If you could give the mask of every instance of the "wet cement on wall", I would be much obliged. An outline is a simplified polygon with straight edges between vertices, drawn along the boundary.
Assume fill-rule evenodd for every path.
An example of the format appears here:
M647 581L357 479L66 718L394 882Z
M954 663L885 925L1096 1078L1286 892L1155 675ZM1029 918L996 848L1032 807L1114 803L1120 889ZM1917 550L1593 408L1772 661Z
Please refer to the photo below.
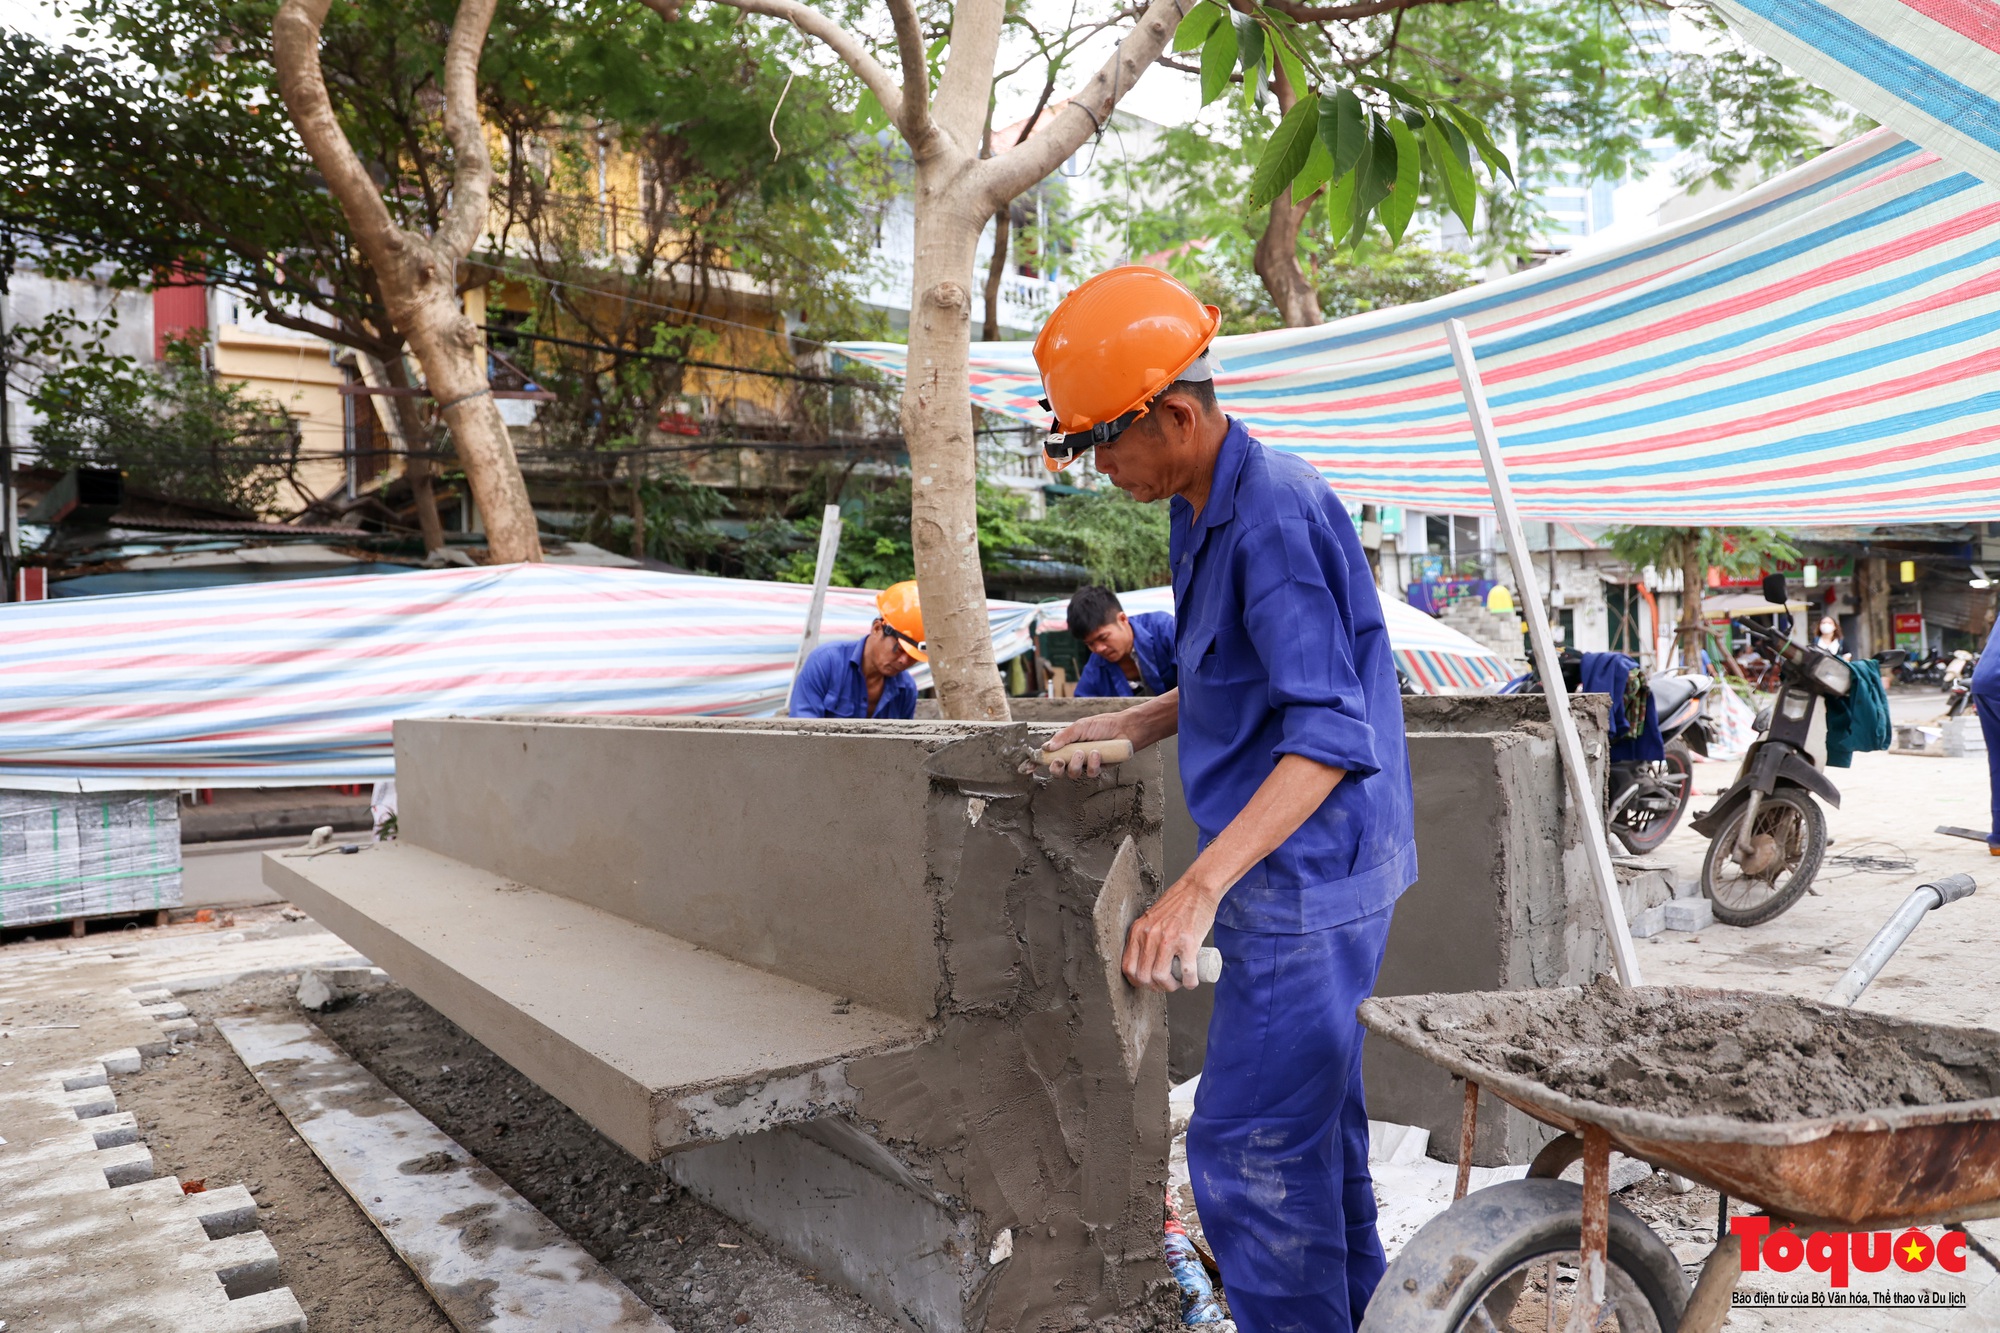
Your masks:
M1031 1330L1060 1328L1132 1305L1165 1278L1158 1235L1168 1144L1165 1033L1150 1042L1136 1080L1127 1077L1091 917L1104 876L1123 838L1156 845L1165 802L1158 780L1139 781L1130 772L1094 782L1042 782L1029 795L998 799L970 796L945 782L933 783L927 846L941 907L948 993L940 1038L914 1051L857 1061L848 1076L861 1095L856 1116L934 1189L977 1214L984 1253L1009 1232L1012 1257L980 1274L971 1300L986 1328ZM1147 872L1157 892L1157 862Z
M1562 986L1584 983L1610 967L1610 955L1592 890L1579 822L1567 799L1546 699L1541 696L1404 696L1403 701L1416 809L1419 879L1398 903L1377 988L1381 995ZM1416 1056L1372 1041L1365 1046L1364 1067L1371 1116L1431 1128L1433 1151L1455 1160L1462 1092L1448 1073ZM1485 1166L1526 1161L1547 1137L1538 1123L1490 1098L1484 1100L1474 1161ZM1213 991L1200 989L1170 997L1169 1022L1176 1081L1200 1071ZM1058 723L1139 703L1128 699L1014 700L1021 716ZM1572 709L1587 751L1596 753L1594 785L1602 793L1606 696L1572 696ZM1179 799L1165 813L1168 837L1184 825L1188 861L1165 857L1173 874L1193 860L1195 831Z

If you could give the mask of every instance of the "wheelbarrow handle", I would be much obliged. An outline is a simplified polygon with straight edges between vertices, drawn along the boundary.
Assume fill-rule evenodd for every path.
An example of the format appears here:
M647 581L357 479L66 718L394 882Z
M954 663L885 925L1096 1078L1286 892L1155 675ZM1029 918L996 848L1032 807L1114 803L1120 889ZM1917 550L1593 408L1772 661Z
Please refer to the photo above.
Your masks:
M1825 1003L1845 1008L1854 1005L1889 960L1914 931L1929 911L1972 895L1977 886L1968 874L1956 874L1921 886L1911 892L1887 923L1881 928L1846 972L1825 997Z
M1973 895L1976 890L1976 883L1969 874L1959 873L1919 887L1934 890L1938 897L1937 906L1942 906Z

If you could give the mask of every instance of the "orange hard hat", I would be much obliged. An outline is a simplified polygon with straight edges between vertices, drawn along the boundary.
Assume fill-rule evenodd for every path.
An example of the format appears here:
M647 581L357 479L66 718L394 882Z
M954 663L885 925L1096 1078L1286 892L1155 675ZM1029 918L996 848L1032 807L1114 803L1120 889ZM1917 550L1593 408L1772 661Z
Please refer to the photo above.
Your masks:
M1144 415L1153 397L1178 378L1213 378L1204 356L1220 325L1219 309L1202 304L1187 287L1162 269L1131 264L1111 269L1087 280L1058 303L1035 341L1033 352L1047 395L1043 402L1055 415L1047 450L1052 467L1060 467L1084 449L1116 439L1124 429Z
M906 580L892 585L878 593L877 604L880 616L905 654L919 662L927 662L928 658L918 586L915 580Z

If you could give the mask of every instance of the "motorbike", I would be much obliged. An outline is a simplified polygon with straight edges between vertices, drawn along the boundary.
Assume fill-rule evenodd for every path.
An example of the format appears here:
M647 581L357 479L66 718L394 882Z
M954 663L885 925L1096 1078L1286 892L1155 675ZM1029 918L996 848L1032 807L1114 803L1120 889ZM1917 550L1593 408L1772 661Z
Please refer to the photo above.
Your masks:
M1970 684L1977 659L1974 653L1962 650L1955 650L1943 674L1943 686L1947 701L1946 716L1953 718L1963 715L1970 702Z
M1839 656L1789 639L1790 616L1784 615L1776 632L1749 621L1739 622L1780 667L1775 701L1756 720L1759 737L1746 751L1734 782L1690 827L1711 840L1699 881L1717 920L1738 927L1758 924L1778 917L1807 892L1824 856L1827 840L1825 816L1818 801L1840 806L1840 792L1824 774L1825 726L1820 700L1847 696L1853 688L1853 669ZM1763 583L1765 599L1782 607L1787 597L1783 575L1772 575Z
M1704 702L1713 682L1707 675L1662 673L1648 678L1665 750L1664 759L1651 761L1623 760L1609 763L1606 788L1606 828L1631 854L1643 854L1659 847L1678 824L1693 796L1692 753L1706 754L1711 741ZM1561 659L1566 688L1574 693L1580 682L1581 654L1565 652ZM1502 686L1501 693L1540 692L1539 678L1533 671Z

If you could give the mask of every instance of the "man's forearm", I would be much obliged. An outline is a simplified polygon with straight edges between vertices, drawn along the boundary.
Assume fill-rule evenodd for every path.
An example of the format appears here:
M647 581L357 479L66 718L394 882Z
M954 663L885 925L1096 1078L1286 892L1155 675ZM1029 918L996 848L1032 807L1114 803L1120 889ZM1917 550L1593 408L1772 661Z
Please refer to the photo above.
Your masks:
M1120 716L1121 732L1132 744L1135 750L1142 749L1178 733L1178 693L1177 688L1126 710Z
M1346 771L1299 755L1284 755L1241 811L1196 859L1184 878L1215 903L1256 864L1285 842L1316 811L1345 775Z

